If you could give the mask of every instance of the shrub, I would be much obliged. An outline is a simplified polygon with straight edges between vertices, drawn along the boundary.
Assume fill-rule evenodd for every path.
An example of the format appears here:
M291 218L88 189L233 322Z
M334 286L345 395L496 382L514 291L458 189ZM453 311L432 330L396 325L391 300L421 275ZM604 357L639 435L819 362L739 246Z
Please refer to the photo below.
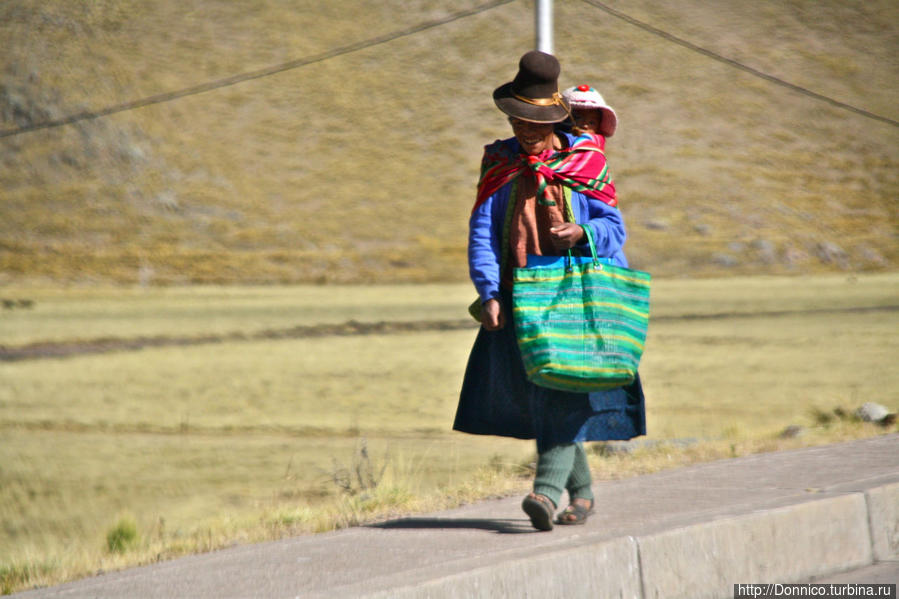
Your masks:
M122 517L115 526L108 531L106 536L107 548L110 553L123 553L135 545L138 539L137 525L133 519L129 517Z

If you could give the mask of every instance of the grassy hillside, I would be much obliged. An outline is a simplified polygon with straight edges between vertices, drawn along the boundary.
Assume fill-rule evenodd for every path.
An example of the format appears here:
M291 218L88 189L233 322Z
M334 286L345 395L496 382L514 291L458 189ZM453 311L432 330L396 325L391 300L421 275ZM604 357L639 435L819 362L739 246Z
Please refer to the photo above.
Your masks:
M0 283L42 280L83 283L462 281L467 277L464 255L467 222L482 144L510 134L490 92L514 75L519 55L533 46L533 2L519 0L436 27L277 74L92 120L0 139ZM630 235L628 252L636 266L664 276L815 272L825 270L891 270L899 264L897 199L899 195L899 127L849 112L727 66L622 21L580 0L555 2L556 53L563 64L562 86L588 82L597 86L619 113L620 126L608 149ZM308 1L88 2L12 0L0 4L0 131L105 107L319 54L478 6L480 0ZM609 5L691 42L798 85L895 120L899 73L899 6L891 0L758 0L652 2L610 0Z

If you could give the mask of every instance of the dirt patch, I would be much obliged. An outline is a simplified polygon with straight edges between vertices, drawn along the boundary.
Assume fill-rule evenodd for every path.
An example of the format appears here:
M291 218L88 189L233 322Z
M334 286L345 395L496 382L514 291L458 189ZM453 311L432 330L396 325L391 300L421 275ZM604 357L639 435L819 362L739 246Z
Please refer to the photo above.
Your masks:
M478 325L471 319L431 320L400 322L366 322L350 321L338 324L324 324L265 330L251 333L238 332L218 335L182 336L163 336L124 338L107 338L54 342L41 342L16 346L0 346L0 362L8 362L50 358L59 358L80 355L140 350L145 348L213 344L228 342L310 338L333 336L379 335L415 332L460 330L473 329ZM754 312L740 312L654 316L652 321L705 320L743 318L775 318L799 314L844 313L858 313L876 311L899 311L899 304L885 306L849 307L828 309L790 310Z
M107 338L54 342L40 342L17 346L0 346L0 361L6 362L50 358L57 358L78 355L107 353L119 351L134 351L146 348L214 344L226 342L307 338L337 336L398 334L412 332L472 329L478 325L470 319L444 321L368 322L349 321L344 323L303 326L246 333L237 332L219 335L181 336L163 336L124 338Z

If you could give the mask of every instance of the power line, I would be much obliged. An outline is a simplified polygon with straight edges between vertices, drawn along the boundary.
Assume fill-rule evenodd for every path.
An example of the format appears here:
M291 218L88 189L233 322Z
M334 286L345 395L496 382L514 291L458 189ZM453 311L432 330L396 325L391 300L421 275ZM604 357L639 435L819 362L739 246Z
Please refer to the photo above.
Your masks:
M713 59L773 83L777 84L810 97L830 104L836 107L854 112L865 117L880 121L899 128L899 121L888 118L837 100L784 80L749 66L706 49L632 17L614 9L596 0L583 0L587 3L617 18L657 36Z
M516 0L494 0L468 10L460 11L439 19L428 21L397 31L347 45L314 55L204 83L169 92L154 95L114 105L94 111L85 111L56 119L31 124L0 132L0 138L9 137L37 130L53 128L93 119L203 93L255 79L266 77L385 43L472 16L511 2Z

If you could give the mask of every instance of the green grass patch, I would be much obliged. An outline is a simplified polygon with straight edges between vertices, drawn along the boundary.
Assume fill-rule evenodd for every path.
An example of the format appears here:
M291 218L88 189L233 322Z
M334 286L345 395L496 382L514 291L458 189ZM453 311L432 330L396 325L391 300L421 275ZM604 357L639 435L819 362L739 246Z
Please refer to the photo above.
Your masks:
M57 574L58 569L56 565L52 564L37 562L20 562L18 563L8 563L0 564L0 593L5 595L10 594L47 578L53 579Z
M106 533L106 542L107 550L111 553L125 553L136 545L139 540L137 525L133 517L126 516L119 519L117 523Z

